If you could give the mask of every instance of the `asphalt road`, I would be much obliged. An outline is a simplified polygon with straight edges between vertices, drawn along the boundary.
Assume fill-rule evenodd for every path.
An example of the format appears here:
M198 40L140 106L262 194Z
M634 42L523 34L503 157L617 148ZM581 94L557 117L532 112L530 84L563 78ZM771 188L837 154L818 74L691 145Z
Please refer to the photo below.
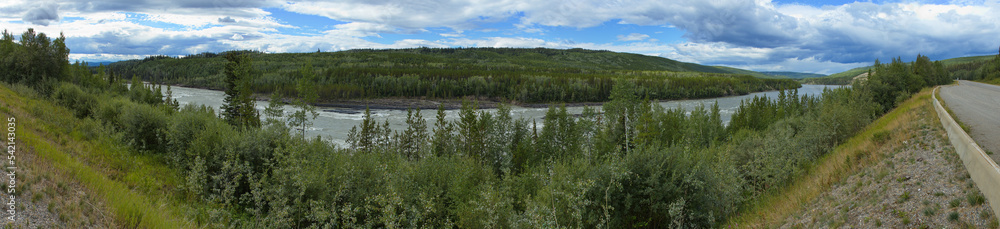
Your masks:
M941 98L945 101L945 105L952 110L957 119L969 127L969 134L985 151L994 153L990 157L996 162L1000 162L1000 86L961 80L958 85L948 86L942 87L940 91Z

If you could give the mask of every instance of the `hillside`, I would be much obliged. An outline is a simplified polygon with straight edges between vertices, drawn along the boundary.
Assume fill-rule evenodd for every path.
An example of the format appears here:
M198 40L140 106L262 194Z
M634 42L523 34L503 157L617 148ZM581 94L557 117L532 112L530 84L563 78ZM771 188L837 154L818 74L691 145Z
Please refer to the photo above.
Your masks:
M787 77L771 75L764 74L759 72L748 70L724 66L712 66L719 69L722 71L730 72L734 74L742 74L749 75L760 78L771 79L787 79Z
M216 54L206 53L178 58L159 56L113 63L108 66L110 72L124 77L137 76L146 81L214 89L224 89L223 66L228 63L224 56L230 54L246 54L259 74L251 83L257 93L279 92L288 95L297 95L296 85L304 72L300 70L306 65L311 65L321 100L388 98L460 98L469 97L530 103L541 102L594 102L607 101L611 86L616 79L626 78L636 81L639 87L634 92L651 99L684 99L738 95L759 91L799 87L798 83L790 80L761 79L751 76L761 74L746 70L706 66L647 55L578 49L565 50L538 48L416 48L377 50L366 49L334 52L268 54L248 51L235 51Z
M767 71L765 72L759 72L765 75L772 76L781 76L789 78L796 79L812 78L823 77L827 75L812 73L793 72L783 71Z
M961 74L960 69L973 69L977 68L990 59L995 57L995 55L987 55L985 56L980 56L962 57L939 60L948 70L952 75ZM863 66L865 67L860 67L822 77L807 79L803 80L804 83L813 84L850 84L853 78L870 70L873 66Z

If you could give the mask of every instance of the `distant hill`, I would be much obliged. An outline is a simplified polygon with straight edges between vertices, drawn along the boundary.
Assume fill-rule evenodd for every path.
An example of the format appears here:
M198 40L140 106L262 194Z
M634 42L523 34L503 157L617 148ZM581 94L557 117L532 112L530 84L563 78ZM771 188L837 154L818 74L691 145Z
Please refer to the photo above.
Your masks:
M303 64L311 63L316 73L321 98L374 98L397 97L457 98L470 96L531 102L563 101L568 102L605 101L617 78L631 78L640 81L635 93L655 99L698 98L743 94L756 91L799 87L799 83L786 79L781 80L748 70L700 65L654 56L598 50L531 48L412 48L408 49L361 49L335 52L285 53L270 54L251 51L230 51L249 55L260 75L252 82L257 93L269 93L276 91L292 95L297 94L295 84L302 75L299 71ZM143 59L123 61L110 64L109 71L121 76L137 76L147 81L214 89L224 89L223 67L226 63L225 52L196 54L178 58L163 56L154 56Z
M749 75L760 78L771 79L788 79L787 77L774 75L769 75L754 71L735 68L723 66L712 66L714 67L722 70L728 72L736 74L742 74Z
M410 49L360 49L336 52L306 53L291 53L259 54L259 58L266 63L281 62L278 67L287 67L291 64L296 66L301 63L294 60L312 59L317 68L338 67L342 64L349 63L351 67L358 66L375 67L381 65L388 65L404 68L422 68L422 66L447 66L452 69L476 69L499 70L515 69L542 72L563 71L601 71L606 72L639 71L700 72L705 73L744 74L762 78L779 78L748 70L717 66L708 66L692 63L682 62L662 57L628 53L622 53L602 50L530 48L412 48ZM150 61L164 59L177 59L176 64L185 64L186 60L213 65L224 60L217 53L202 53L179 58L173 58L165 56L155 56L140 60L128 60L112 64L117 67L142 65Z
M826 76L827 75L812 73L793 72L783 71L767 71L763 72L759 72L766 75L777 76L783 76L788 78L795 79L813 78L822 77Z
M860 75L868 72L874 66L865 66L848 70L843 72L832 74L828 76L815 78L804 79L802 82L812 84L840 84L842 85L851 83L852 79ZM959 65L968 64L984 63L997 55L987 55L985 56L976 56L953 58L942 60L939 61L947 68ZM906 63L910 65L910 62Z
M112 61L106 61L102 62L86 62L88 67L96 67L102 65L102 64L106 66L112 63L115 63Z

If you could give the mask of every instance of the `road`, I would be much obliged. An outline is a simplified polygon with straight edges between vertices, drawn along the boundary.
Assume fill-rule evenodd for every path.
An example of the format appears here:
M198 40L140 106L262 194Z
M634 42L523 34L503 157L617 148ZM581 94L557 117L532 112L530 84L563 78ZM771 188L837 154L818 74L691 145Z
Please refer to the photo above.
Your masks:
M940 91L941 98L945 101L945 105L952 110L957 119L969 127L969 134L985 151L994 153L990 157L996 162L1000 162L1000 86L961 80L958 85L948 86L942 87Z

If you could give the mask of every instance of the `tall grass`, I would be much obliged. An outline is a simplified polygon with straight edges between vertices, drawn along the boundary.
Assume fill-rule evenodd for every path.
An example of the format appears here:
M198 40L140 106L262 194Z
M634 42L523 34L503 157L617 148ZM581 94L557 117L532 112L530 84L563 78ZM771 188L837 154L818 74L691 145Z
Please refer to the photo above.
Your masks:
M0 107L4 107L3 112L16 118L18 128L17 139L23 148L17 153L35 153L39 158L47 161L66 174L72 174L72 178L78 181L108 205L117 225L126 228L177 228L190 227L190 224L176 215L179 211L170 204L159 204L169 200L150 192L144 193L138 190L155 190L161 188L149 184L143 185L139 180L155 180L164 182L150 182L154 184L173 183L172 174L163 170L153 158L139 156L127 157L121 149L110 144L111 137L93 133L85 134L80 131L94 131L75 128L84 126L94 120L81 120L74 118L73 114L64 108L56 106L47 101L23 97L16 94L5 86L0 86ZM126 177L144 177L147 179L121 179L123 172Z

